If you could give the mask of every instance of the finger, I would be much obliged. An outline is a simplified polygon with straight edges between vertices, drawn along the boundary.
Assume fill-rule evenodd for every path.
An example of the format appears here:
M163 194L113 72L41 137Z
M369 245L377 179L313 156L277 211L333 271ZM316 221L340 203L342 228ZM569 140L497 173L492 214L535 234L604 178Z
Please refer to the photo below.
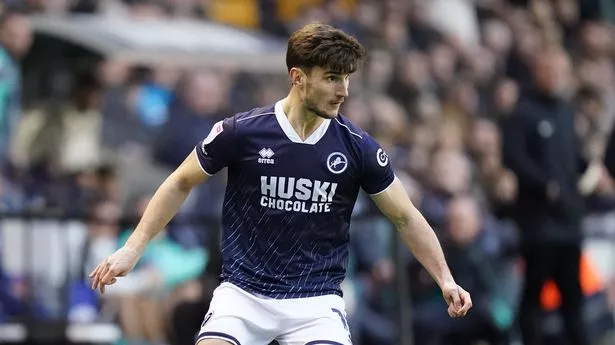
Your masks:
M100 290L101 294L105 294L104 293L106 289L106 286L115 284L117 282L117 278L113 278L107 283L101 283Z
M95 275L99 269L99 265L96 266L96 267L89 275L90 278L94 277Z
M460 287L459 290L460 298L463 305L464 305L471 302L471 298L469 292Z
M461 307L461 300L459 286L456 290L452 291L451 295L454 308L456 309L454 310L459 310Z
M91 274L90 276L92 279L92 283L91 287L93 290L96 289L97 279L98 281L98 276L99 266L97 266Z
M106 290L106 286L111 285L117 282L117 278L112 278L110 282L108 283L101 283L100 290L101 294L104 294L105 290Z
M114 279L116 277L117 273L115 268L110 268L102 278L102 282L108 285L109 285L113 278Z
M463 306L460 312L464 317L473 305L470 294L466 291L463 291L462 297L463 301Z
M94 290L97 289L100 282L101 275L103 268L103 266L104 262L100 264L99 264L95 271L96 271L94 276L93 279L92 287Z
M110 269L112 264L108 261L105 261L102 265L101 270L98 275L99 277L99 282L106 282L104 279L104 278L108 273Z
M448 313L451 318L457 318L458 316L458 314L454 308L454 307L451 303L448 308Z

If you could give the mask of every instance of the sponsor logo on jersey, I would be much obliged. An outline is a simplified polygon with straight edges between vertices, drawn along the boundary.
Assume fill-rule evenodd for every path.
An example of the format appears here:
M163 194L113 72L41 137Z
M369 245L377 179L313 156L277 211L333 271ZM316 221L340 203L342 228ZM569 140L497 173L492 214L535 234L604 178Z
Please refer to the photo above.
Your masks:
M338 184L324 181L314 180L303 178L271 176L261 176L261 193L260 204L261 206L279 210L306 213L321 213L330 212L332 203L337 189Z

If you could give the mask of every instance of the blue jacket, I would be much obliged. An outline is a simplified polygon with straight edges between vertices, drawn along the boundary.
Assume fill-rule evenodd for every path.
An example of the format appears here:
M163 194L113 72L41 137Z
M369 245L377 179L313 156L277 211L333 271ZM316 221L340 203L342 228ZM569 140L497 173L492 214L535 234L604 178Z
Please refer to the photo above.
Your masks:
M8 157L8 148L11 141L11 136L16 129L17 124L21 115L21 77L19 67L17 63L4 48L0 45L0 165L4 164Z

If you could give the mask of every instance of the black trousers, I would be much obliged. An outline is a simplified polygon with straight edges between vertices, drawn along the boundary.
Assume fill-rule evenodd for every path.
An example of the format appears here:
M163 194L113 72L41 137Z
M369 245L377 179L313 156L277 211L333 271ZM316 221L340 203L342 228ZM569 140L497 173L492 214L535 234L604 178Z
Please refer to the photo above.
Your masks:
M570 345L588 345L582 313L583 297L579 279L581 249L580 245L537 246L523 249L522 254L526 263L525 283L521 302L519 319L524 345L542 345L542 329L540 303L540 295L544 282L549 279L553 279L558 287L562 297L560 312L563 319L567 339Z

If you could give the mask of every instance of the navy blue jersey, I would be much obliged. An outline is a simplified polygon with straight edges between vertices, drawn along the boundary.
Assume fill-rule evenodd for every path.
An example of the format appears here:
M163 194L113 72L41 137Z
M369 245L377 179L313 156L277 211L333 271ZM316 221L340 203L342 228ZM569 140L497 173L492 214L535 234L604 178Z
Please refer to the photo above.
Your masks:
M341 115L331 120L326 120L304 142L294 130L282 109L282 103L278 102L273 106L256 109L230 117L215 124L210 133L195 149L203 171L211 175L228 166L228 178L222 217L223 234L222 246L223 268L222 279L253 293L279 299L335 294L341 295L340 284L345 276L348 257L349 226L352 211L360 188L371 194L381 193L393 182L394 174L387 156L379 145L364 131L358 128Z

